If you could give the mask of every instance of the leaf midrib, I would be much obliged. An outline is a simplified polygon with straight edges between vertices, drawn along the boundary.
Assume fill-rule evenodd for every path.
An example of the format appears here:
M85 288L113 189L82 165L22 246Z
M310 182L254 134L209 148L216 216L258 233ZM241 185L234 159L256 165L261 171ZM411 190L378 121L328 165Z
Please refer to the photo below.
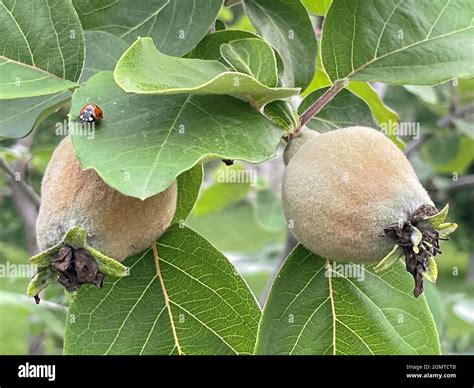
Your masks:
M381 307L380 307L374 302L372 300L365 292L363 292L361 288L357 287L357 285L347 277L340 273L341 272L334 271L331 266L330 271L336 273L338 277L345 279L349 284L350 284L363 296L381 313L384 318L384 319L392 329L393 331L401 341L407 345L417 353L417 349L415 348L406 341L399 333L395 328L393 325L387 318L383 312ZM329 279L331 279L331 276L328 276Z
M13 63L20 66L29 68L35 71L37 71L43 73L52 78L56 78L58 80L64 81L68 81L72 83L74 83L73 81L67 80L58 76L55 74L48 72L48 71L34 65L32 65L9 58L3 55L0 55L0 59L5 59L5 62L1 63L0 66L5 64L12 63Z
M440 35L430 39L425 39L411 44L382 55L369 61L351 72L346 78L351 78L364 69L370 65L388 57L394 54L408 50L418 45L423 44L428 42L429 43L435 40L440 39L454 35L462 32L467 31L473 28L472 24L465 28L459 30L453 31L447 34Z
M146 18L134 26L133 26L126 32L121 35L120 34L120 38L124 38L124 37L142 26L149 21L154 17L157 17L160 12L170 4L170 0L166 0L166 2L160 7Z

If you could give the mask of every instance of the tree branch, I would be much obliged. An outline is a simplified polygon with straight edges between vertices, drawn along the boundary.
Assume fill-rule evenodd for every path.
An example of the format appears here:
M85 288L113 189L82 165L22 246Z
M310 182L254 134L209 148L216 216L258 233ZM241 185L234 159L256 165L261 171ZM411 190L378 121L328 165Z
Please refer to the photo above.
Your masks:
M465 118L470 113L474 112L474 103L472 103L468 105L460 108L455 107L453 112L445 116L438 119L436 123L438 127L443 128L457 120Z
M28 185L22 178L17 180L17 174L20 174L21 178L24 174L19 170L14 170L4 159L0 157L0 166L10 178L9 180L14 184L18 185L21 189L30 199L33 203L39 207L40 203L40 198L39 196L30 185ZM16 165L20 164L17 161Z
M474 174L470 174L472 175L466 175L459 177L458 181L453 181L448 187L447 189L450 190L462 189L470 187L474 187Z
M25 182L23 178L26 174L28 161L22 160L18 160L9 165L5 163L0 166L5 170L6 166L7 183L10 190L12 199L14 206L22 221L26 245L29 254L32 256L38 252L36 241L36 222L40 200L38 194ZM23 147L30 148L34 134L33 132L23 139L18 140L16 144ZM20 174L21 180L16 179L17 174Z
M407 157L411 156L413 153L417 151L426 140L429 136L427 135L422 135L417 139L415 139L407 143L406 148L405 146L404 152Z

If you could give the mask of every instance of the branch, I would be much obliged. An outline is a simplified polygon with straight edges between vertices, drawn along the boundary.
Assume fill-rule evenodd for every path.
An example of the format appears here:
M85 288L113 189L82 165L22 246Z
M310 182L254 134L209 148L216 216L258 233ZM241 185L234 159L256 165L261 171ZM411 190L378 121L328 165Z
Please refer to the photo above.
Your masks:
M442 128L445 127L450 124L459 119L465 118L470 113L474 112L474 103L472 103L464 107L458 108L454 108L454 111L445 116L438 119L436 123L438 127Z
M36 191L22 179L18 180L16 174L18 173L22 174L22 171L14 171L10 166L4 159L0 157L0 166L10 178L10 182L11 182L19 186L23 192L27 195L33 203L39 207L40 205L40 198Z
M472 187L474 187L474 174L470 174L472 175L467 175L459 177L458 181L453 181L448 187L447 189L450 190L462 189Z
M301 116L301 122L300 127L304 126L307 122L315 116L325 106L334 98L336 94L340 91L347 85L348 81L347 79L343 79L335 82L327 91L306 110Z
M417 139L415 139L407 143L406 148L405 146L404 152L406 156L407 157L411 156L414 152L418 150L421 146L427 139L430 136L426 135L422 135Z
M16 160L11 166L2 162L0 168L6 169L6 173L9 178L7 183L11 193L11 197L15 208L22 221L25 239L28 253L32 256L38 252L36 241L36 221L38 213L39 197L29 185L23 180L16 180L16 173L20 173L21 177L25 176L27 169L28 162L23 160ZM30 149L33 140L34 132L29 135L17 141L17 145ZM9 174L13 171L13 175Z

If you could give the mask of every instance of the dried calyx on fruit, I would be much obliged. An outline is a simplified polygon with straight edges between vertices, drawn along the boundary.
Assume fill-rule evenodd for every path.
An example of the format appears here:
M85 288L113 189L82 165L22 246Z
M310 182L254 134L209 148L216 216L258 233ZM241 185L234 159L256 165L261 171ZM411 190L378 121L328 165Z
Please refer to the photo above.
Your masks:
M37 240L41 253L31 258L31 263L38 267L38 273L29 284L28 295L36 297L40 291L53 281L58 281L69 291L75 291L83 284L93 284L101 288L105 274L120 277L128 275L128 268L120 263L127 257L145 250L164 233L170 224L176 210L177 192L177 185L174 181L168 189L143 201L137 198L126 196L107 185L94 170L83 170L75 156L72 146L71 140L68 136L58 146L53 154L43 179L42 188L42 201L37 222Z
M448 206L439 212L420 182L405 155L386 136L374 129L363 127L351 127L313 136L306 136L307 140L297 146L296 151L291 151L293 140L288 144L287 154L292 156L288 160L282 190L283 206L290 228L303 245L314 253L327 259L357 263L380 261L375 270L384 270L404 256L407 270L415 279L414 295L419 296L423 290L423 276L434 282L436 278L436 264L433 257L440 253L438 241L444 239L457 228L456 224L444 222L448 211Z

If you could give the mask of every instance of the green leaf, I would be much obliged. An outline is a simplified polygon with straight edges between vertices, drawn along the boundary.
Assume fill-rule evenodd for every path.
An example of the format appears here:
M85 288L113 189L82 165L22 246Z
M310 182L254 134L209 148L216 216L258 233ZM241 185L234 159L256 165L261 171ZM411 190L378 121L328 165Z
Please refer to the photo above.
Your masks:
M332 81L348 78L364 81L378 81L394 84L427 85L439 83L455 77L472 77L474 73L474 50L470 49L474 35L474 26L472 22L474 3L468 0L442 0L438 1L426 0L389 1L371 0L362 1L344 0L333 0L323 24L322 55L324 67Z
M202 193L194 209L193 214L199 217L211 213L221 211L226 207L243 199L248 193L251 187L252 182L246 179L248 170L235 163L231 166L222 165L216 172L215 183L207 187Z
M331 4L332 0L302 0L302 2L306 7L309 12L315 14L323 16L325 16Z
M443 223L438 226L439 237L442 238L446 238L455 231L458 227L459 226L455 223Z
M127 259L125 263L131 267L131 277L119 279L106 279L104 287L99 290L86 286L79 290L69 308L65 338L65 354L249 354L253 352L260 312L254 297L246 284L227 259L203 238L191 230L174 224L161 238L157 244L158 261L149 250L143 254Z
M176 210L172 223L181 223L186 220L195 205L197 199L199 194L203 178L203 170L202 165L199 164L179 175L177 179L178 189L178 196Z
M8 307L13 307L17 309L16 313L19 315L20 311L33 315L37 319L39 319L47 324L47 328L55 334L62 337L64 333L64 320L66 309L66 307L61 305L56 305L53 311L48 303L42 303L38 305L35 304L32 299L22 294L1 290L0 293L0 309L2 310L2 327L3 325L5 316L3 314ZM52 313L54 311L60 311L61 315Z
M284 65L282 81L284 86L289 87L297 86L304 89L311 81L315 68L315 60L317 52L317 42L311 21L305 7L298 1L276 0L244 0L245 11L260 35L276 49L282 58Z
M41 96L56 93L74 88L76 85L75 83L65 79L59 78L40 69L32 68L28 65L23 64L4 57L0 57L0 66L2 70L0 81L0 100L8 100L29 97Z
M310 120L306 125L310 128L322 133L334 130L335 129L357 125L377 128L378 126L373 117L370 109L366 103L346 89L343 89L325 106L321 109L319 113ZM328 88L324 88L316 91L307 96L302 102L298 109L300 115L305 111L318 99L325 93Z
M62 106L66 104L71 97L71 92L65 91L55 94L17 99L2 100L0 103L0 137L19 138L26 136L45 118L50 114Z
M423 276L432 283L436 283L437 277L438 277L438 273L437 264L434 258L435 257L429 257L428 271L424 272Z
M84 41L82 28L76 13L70 2L66 1L59 2L52 0L3 0L0 4L0 62L1 71L0 82L0 99L11 99L47 95L63 91L75 87L75 82L79 77L82 70L84 58Z
M438 102L438 97L435 91L434 87L428 86L406 85L404 85L404 88L408 91L416 96L422 101L428 104L433 105L437 104Z
M135 0L132 6L125 0L73 0L74 5L78 13L85 30L102 30L117 36L130 43L140 36L150 36L161 51L169 55L181 56L189 51L206 35L214 21L222 5L223 0Z
M459 99L459 104L471 103L474 98L474 78L469 78L471 79L461 79L457 80L456 94L458 95Z
M122 39L109 33L102 31L88 31L84 32L86 48L86 54L84 68L80 78L80 83L87 81L92 76L100 71L113 70L118 60L128 47L128 44Z
M85 104L94 101L104 109L104 119L96 128L93 139L78 130L72 134L74 149L83 168L94 168L106 183L124 194L144 199L165 190L177 176L186 171L207 156L224 159L241 159L256 163L261 162L274 156L282 135L283 130L270 122L244 102L229 96L201 96L189 95L157 96L126 93L116 85L111 72L103 72L92 77L87 84L74 93L70 114L70 121L77 116L81 107Z
M437 213L431 216L425 217L422 222L426 222L430 224L432 228L437 229L443 224L446 219L447 216L449 211L449 204L446 204L442 210L441 210Z
M464 136L459 136L454 134L447 137L434 136L428 139L421 147L421 152L424 158L428 161L435 172L452 174L454 172L462 174L474 160L474 140Z
M372 114L379 125L381 127L388 130L393 128L395 124L397 124L399 119L398 114L386 105L368 82L350 81L346 88L352 92L355 95L364 100L371 110Z
M215 212L197 217L192 213L185 224L190 227L206 238L218 249L224 252L230 252L245 255L253 254L253 257L261 257L266 250L273 249L280 251L283 247L286 236L286 230L271 230L264 227L261 222L257 222L255 208L251 204L246 201L242 201L232 206L227 207L220 212Z
M265 189L257 192L255 207L256 218L258 223L265 229L273 231L286 231L287 227L287 222L283 210L281 198L273 189Z
M274 283L265 306L259 331L256 349L258 354L359 354L440 354L440 346L434 322L424 297L414 298L412 294L412 280L400 262L381 274L375 274L372 265L357 265L346 263L327 262L299 245L287 259Z
M147 94L167 95L188 93L193 94L232 94L247 98L257 105L262 106L271 101L290 97L298 93L300 89L282 88L269 88L247 74L231 71L219 61L171 57L158 51L150 38L140 38L128 49L119 61L114 72L114 78L118 85L128 92Z
M297 110L287 101L278 100L269 103L263 108L263 112L266 117L278 126L284 129L286 132L291 133L300 126L300 119Z
M222 58L220 49L221 45L229 43L236 40L259 38L258 36L250 32L237 30L226 30L224 31L219 31L205 36L203 40L190 52L190 57L205 60L216 60L225 63L224 59Z
M238 72L244 73L251 76L262 84L271 87L277 86L277 67L275 54L272 48L264 41L255 37L254 39L245 39L232 41L220 47L221 55L226 61L231 68Z
M376 273L385 271L389 268L404 256L404 253L402 248L400 245L396 244L390 252L382 259L380 261L374 268L374 270Z
M227 65L226 59L222 58L220 47L223 45L237 40L248 39L257 39L262 42L265 42L258 36L251 32L238 30L228 30L224 31L220 31L207 35L198 45L193 51L189 53L188 57L193 58L213 60L219 61L225 65ZM284 67L282 58L278 52L273 51L277 63L278 77L280 78L283 74Z
M472 122L465 120L456 120L455 119L454 124L457 130L461 133L466 135L469 139L474 140L474 122Z

